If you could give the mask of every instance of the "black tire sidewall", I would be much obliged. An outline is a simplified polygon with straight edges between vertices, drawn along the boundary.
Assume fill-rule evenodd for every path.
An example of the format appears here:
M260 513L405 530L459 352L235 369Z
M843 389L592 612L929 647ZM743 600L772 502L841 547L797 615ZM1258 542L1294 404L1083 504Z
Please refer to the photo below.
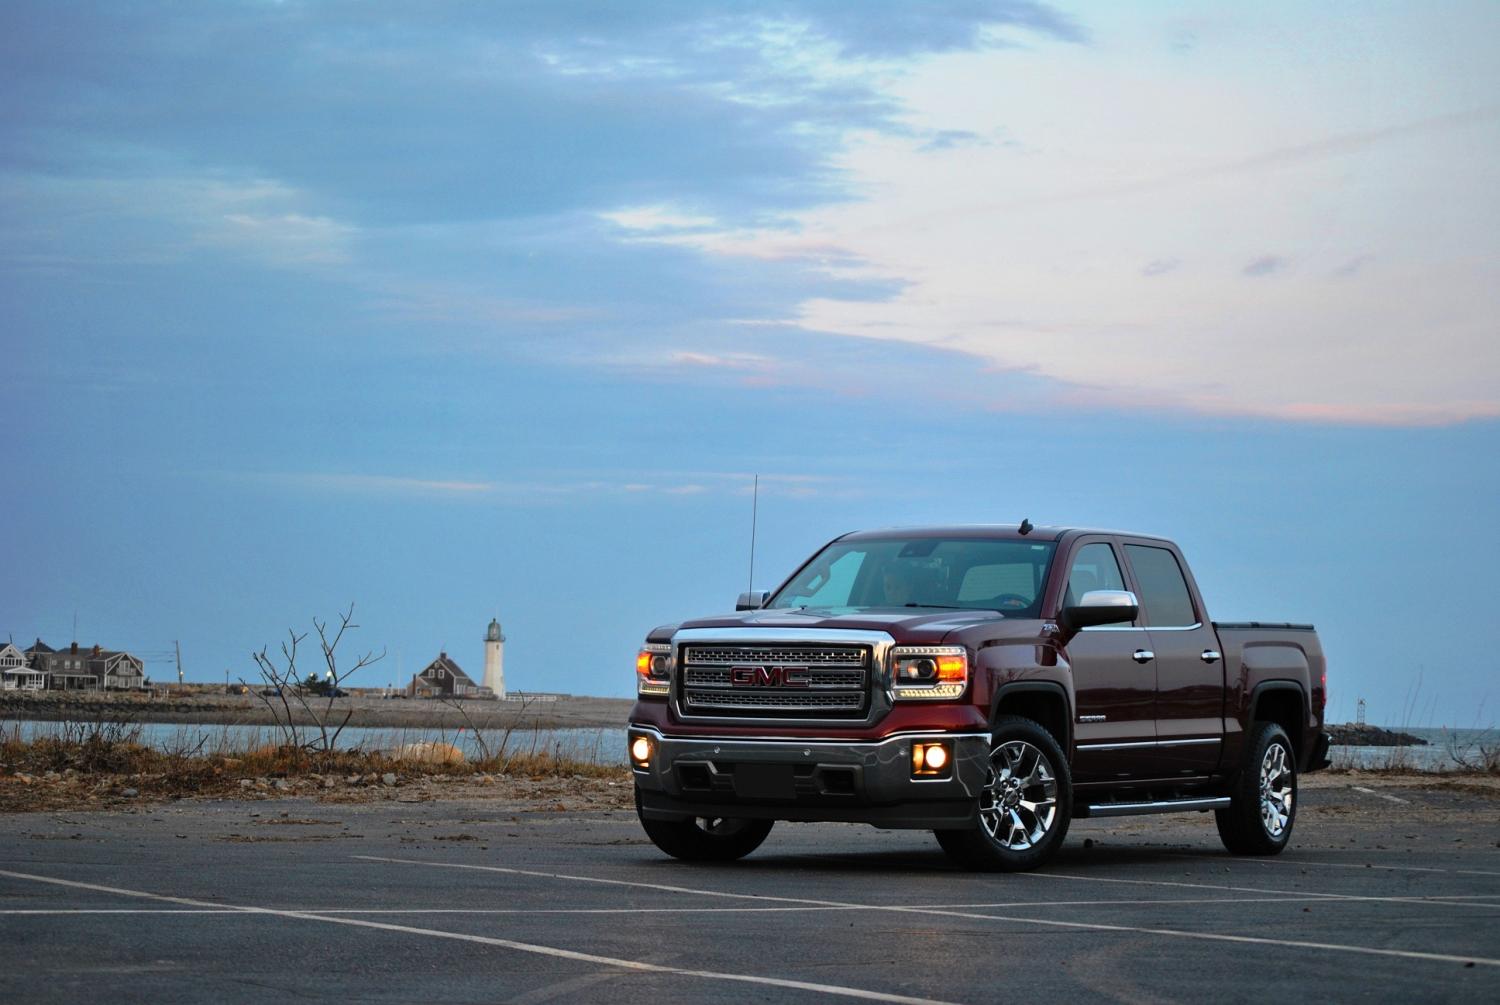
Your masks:
M997 719L992 730L991 755L1005 744L1019 739L1035 747L1047 758L1057 785L1057 809L1052 825L1040 843L1024 850L1012 850L996 843L977 820L971 828L960 831L943 831L936 835L945 850L973 868L998 871L1021 871L1035 868L1050 859L1061 846L1071 822L1072 806L1071 774L1063 751L1053 736L1036 721L1020 717L1004 716Z
M1232 803L1229 809L1216 815L1221 837L1229 850L1238 854L1261 855L1276 855L1288 845L1296 821L1300 800L1295 749L1286 731L1276 723L1258 722L1251 734L1246 756L1231 796ZM1292 803L1286 824L1279 836L1273 836L1267 830L1261 815L1260 770L1265 757L1273 744L1279 744L1285 751L1287 767L1291 777Z

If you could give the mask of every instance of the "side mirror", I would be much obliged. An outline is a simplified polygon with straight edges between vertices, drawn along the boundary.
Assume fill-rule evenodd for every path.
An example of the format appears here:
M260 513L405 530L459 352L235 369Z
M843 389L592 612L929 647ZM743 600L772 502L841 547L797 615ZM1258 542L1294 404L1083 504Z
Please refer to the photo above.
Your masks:
M763 608L769 596L769 591L752 591L740 593L736 602L736 611L757 610Z
M1132 592L1123 590L1096 590L1085 593L1075 605L1064 608L1059 619L1060 626L1071 633L1088 627L1134 621L1139 616L1139 601Z

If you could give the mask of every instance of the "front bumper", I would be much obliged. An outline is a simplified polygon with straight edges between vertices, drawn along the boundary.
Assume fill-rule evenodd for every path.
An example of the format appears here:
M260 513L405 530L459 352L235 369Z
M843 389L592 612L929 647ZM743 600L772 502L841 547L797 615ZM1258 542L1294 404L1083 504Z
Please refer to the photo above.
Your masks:
M649 725L632 724L627 744L644 735L654 744L649 765L632 767L642 816L657 820L701 816L781 820L862 822L890 828L942 829L965 827L976 819L978 797L989 765L990 734L927 732L896 735L877 741L812 741L803 739L718 737L672 737ZM912 743L938 740L952 744L952 759L949 774L940 778L912 777Z

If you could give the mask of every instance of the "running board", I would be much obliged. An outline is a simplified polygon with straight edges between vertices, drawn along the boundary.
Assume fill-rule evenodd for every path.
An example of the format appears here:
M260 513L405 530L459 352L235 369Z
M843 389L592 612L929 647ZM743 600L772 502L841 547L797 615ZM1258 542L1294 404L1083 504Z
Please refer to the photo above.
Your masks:
M1126 802L1087 805L1085 816L1090 818L1224 809L1230 807L1230 797L1203 798L1126 803Z

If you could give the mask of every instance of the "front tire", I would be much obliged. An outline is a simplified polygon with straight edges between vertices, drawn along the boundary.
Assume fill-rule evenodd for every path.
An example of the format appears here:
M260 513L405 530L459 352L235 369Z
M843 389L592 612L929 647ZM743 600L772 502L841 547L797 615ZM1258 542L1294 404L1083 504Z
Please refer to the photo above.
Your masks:
M712 818L698 817L675 820L648 819L641 810L640 796L636 792L636 807L642 827L655 845L666 854L685 861L727 862L737 860L749 854L761 845L772 829L775 821L728 818Z
M1294 749L1285 731L1276 723L1260 722L1250 732L1245 762L1233 786L1230 807L1216 811L1216 823L1224 846L1233 854L1266 856L1278 854L1288 845L1296 814L1297 800L1296 759Z
M949 855L968 868L984 871L1022 871L1038 867L1052 857L1062 844L1071 821L1072 795L1070 773L1064 754L1054 738L1037 722L1014 715L997 718L992 736L990 763L978 800L978 822L967 829L934 831L939 843Z

